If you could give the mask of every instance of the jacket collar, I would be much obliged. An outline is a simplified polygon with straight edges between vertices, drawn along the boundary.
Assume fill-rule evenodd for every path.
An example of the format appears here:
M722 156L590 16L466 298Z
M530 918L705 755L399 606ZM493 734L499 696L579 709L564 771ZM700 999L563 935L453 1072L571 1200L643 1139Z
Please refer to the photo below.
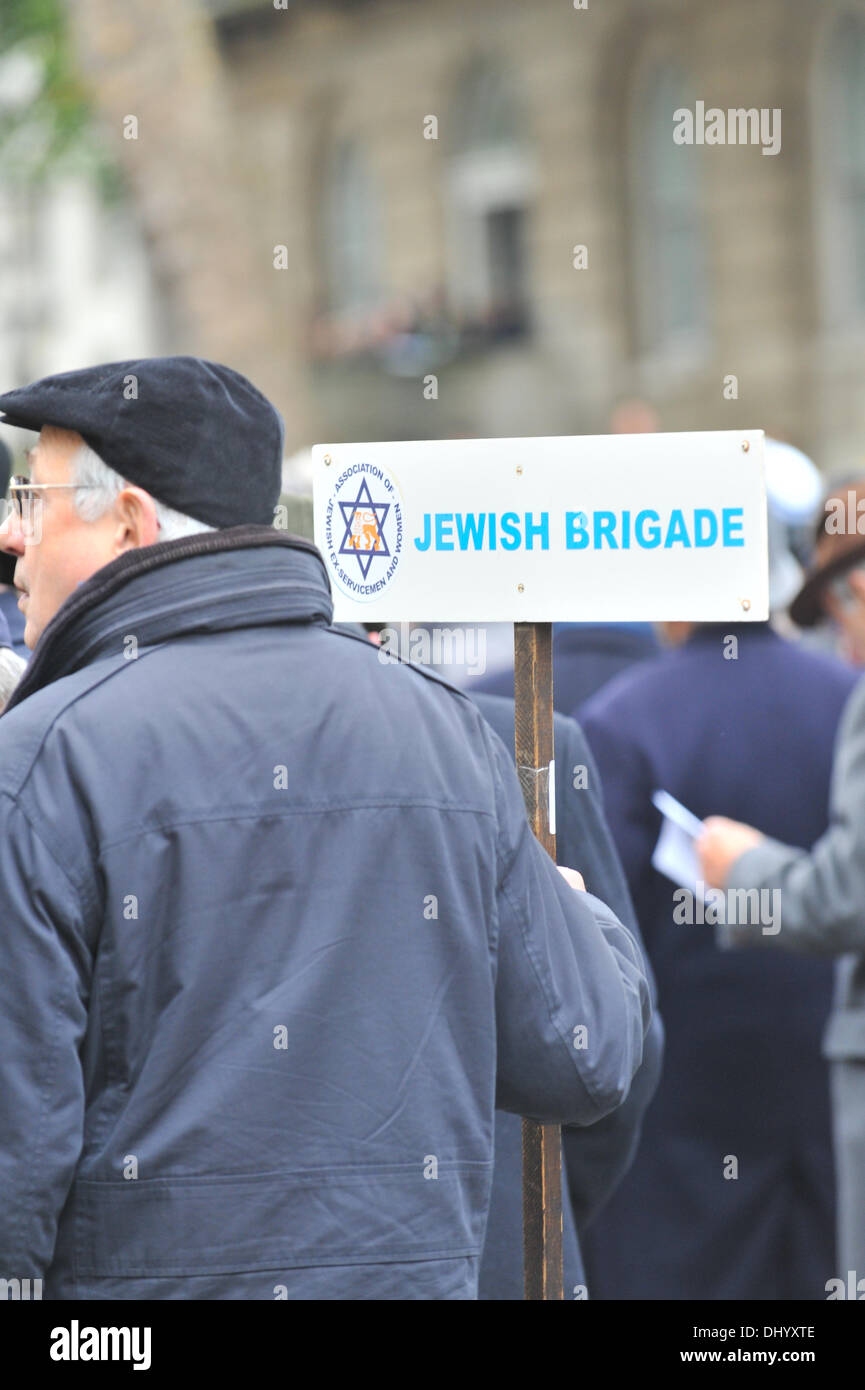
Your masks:
M10 709L46 685L89 664L108 651L123 654L125 637L132 634L141 647L189 634L295 621L331 623L332 611L329 581L322 556L311 541L266 526L246 525L196 535L125 552L77 587L45 628L24 675L6 708Z

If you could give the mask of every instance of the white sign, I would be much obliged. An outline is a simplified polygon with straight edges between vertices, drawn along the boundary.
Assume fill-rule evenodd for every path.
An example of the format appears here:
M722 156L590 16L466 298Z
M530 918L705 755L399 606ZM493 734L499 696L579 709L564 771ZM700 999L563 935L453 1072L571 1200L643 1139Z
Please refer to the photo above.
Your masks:
M762 431L714 432L319 445L313 449L315 539L329 569L336 621L610 621L679 620L728 622L765 620L768 615L767 525Z

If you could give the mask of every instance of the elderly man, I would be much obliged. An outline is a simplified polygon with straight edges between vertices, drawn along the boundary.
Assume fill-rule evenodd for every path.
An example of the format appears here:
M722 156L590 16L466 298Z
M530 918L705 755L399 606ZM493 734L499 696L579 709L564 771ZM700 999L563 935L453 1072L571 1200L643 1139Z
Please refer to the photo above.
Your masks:
M809 852L768 837L751 826L720 816L709 817L697 845L704 882L720 890L780 890L780 930L766 933L759 922L726 922L718 931L725 945L779 948L821 956L840 956L836 982L835 1005L824 1036L823 1051L830 1061L835 1158L838 1188L837 1237L840 1285L846 1289L850 1270L861 1297L865 1276L865 680L860 679L847 702L837 736L832 779L830 826ZM844 551L812 575L790 610L811 626L819 610L836 620L848 652L865 661L865 572L865 541L854 535Z
M371 646L334 631L326 570L314 545L271 528L280 483L282 420L250 382L224 366L182 357L113 364L49 378L0 398L8 423L41 431L29 481L12 484L21 514L0 540L14 555L33 659L0 724L0 1192L0 1273L45 1279L52 1298L473 1298L489 1198L494 1105L550 1121L590 1123L620 1103L639 1064L651 1005L633 938L601 902L572 888L530 834L511 760L469 700L418 669L380 665ZM576 1028L586 1028L587 1049L570 1045Z

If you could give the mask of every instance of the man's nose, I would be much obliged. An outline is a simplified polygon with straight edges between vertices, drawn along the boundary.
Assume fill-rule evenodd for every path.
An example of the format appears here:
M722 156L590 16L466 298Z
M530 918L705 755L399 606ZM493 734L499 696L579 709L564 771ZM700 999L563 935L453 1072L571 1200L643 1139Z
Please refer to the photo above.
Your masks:
M8 509L6 516L0 528L0 551L17 556L23 556L25 548L25 544L19 517L13 504L7 502L5 505Z

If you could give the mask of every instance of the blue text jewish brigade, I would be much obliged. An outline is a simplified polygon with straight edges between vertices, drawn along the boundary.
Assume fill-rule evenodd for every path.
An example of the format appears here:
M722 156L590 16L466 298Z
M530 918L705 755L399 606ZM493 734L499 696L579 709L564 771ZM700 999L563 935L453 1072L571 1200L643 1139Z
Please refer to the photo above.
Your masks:
M639 510L566 511L554 519L566 550L630 549L744 547L742 507L674 509L662 513L650 508ZM508 512L424 512L421 533L413 542L418 551L477 551L550 549L551 524L549 511L520 513Z

